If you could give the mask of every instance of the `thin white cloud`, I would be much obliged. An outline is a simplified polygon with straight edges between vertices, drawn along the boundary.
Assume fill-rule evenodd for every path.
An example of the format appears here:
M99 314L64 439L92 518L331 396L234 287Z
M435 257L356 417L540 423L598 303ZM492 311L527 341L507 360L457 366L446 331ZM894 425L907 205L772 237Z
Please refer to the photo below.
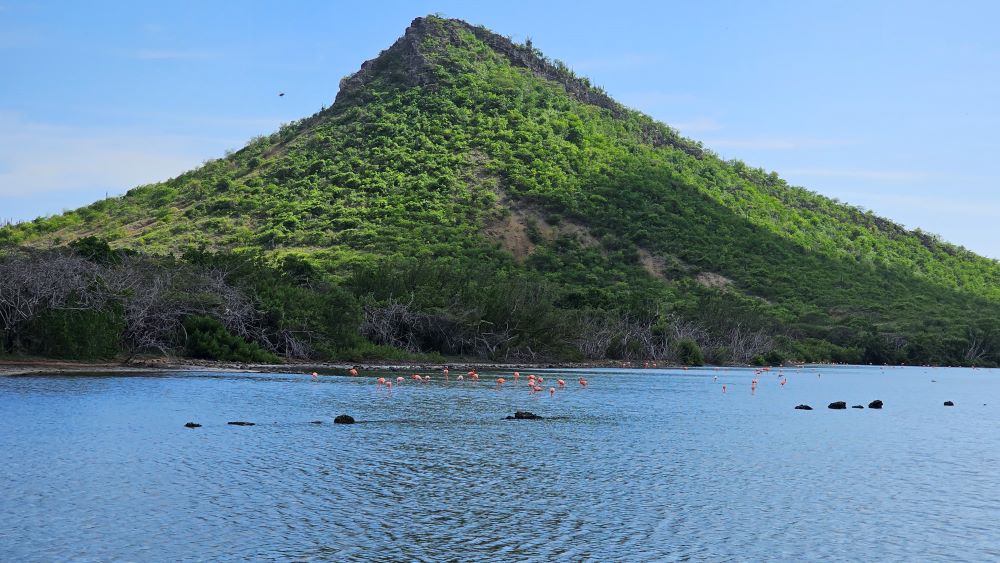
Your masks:
M86 130L69 127L30 122L11 114L0 114L0 196L31 196L43 200L61 192L66 193L98 189L119 192L137 185L167 179L194 167L210 155L204 139L180 136L165 136L149 132L122 130ZM51 201L52 210L61 209L59 201Z
M826 168L793 168L780 170L782 175L795 176L842 178L899 181L909 181L928 178L928 173L920 171L874 170Z
M693 94L689 93L649 91L641 91L637 92L627 92L616 95L616 99L628 106L642 111L649 112L653 110L676 106L693 102L697 99Z
M878 206L890 209L907 208L942 216L949 216L958 219L965 217L977 217L995 219L1000 219L1000 204L983 202L975 198L960 199L953 197L945 197L864 192L840 192L844 195L859 200L865 200L867 205Z
M170 60L207 60L216 59L221 56L218 52L203 50L164 50L142 49L132 54L132 57L139 60L159 61Z
M689 133L715 131L723 129L723 125L717 121L711 118L698 118L685 121L673 121L667 120L666 123L672 127L684 133Z
M14 49L32 47L42 44L42 35L23 31L0 30L0 49Z
M785 137L762 137L760 138L724 138L704 140L705 145L714 148L730 148L760 150L788 150L842 146L852 144L846 140Z
M588 72L638 68L657 65L663 61L663 56L656 54L630 53L622 53L610 56L579 60L570 65L576 71Z

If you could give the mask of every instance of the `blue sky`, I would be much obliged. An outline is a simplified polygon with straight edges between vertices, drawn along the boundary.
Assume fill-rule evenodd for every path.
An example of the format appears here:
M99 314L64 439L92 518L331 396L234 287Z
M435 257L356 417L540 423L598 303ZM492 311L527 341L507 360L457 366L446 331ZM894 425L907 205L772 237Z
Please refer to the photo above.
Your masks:
M528 37L550 57L562 60L619 100L673 126L723 155L779 172L788 182L870 209L910 227L919 227L985 255L1000 259L1000 178L996 158L1000 151L1000 43L998 2L516 2L374 2L339 5L332 2L28 2L0 0L0 219L23 220L76 207L138 185L166 179L332 103L341 79L395 40L414 17L434 13L465 19L521 41Z

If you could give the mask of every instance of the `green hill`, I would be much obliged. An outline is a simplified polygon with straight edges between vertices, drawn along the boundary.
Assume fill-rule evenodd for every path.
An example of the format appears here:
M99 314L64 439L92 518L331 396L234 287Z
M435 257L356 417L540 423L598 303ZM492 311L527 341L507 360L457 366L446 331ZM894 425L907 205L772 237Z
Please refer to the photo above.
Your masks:
M81 209L0 230L0 242L34 249L57 247L91 236L145 254L186 256L180 263L214 268L241 260L304 292L336 293L345 312L336 321L309 319L325 344L302 353L325 356L389 353L387 348L370 349L371 343L416 352L488 356L495 359L560 358L685 359L691 341L714 362L778 359L985 364L1000 362L1000 265L940 239L786 183L775 174L721 158L667 126L623 106L566 67L534 49L458 20L418 17L396 43L343 80L334 105L169 181L140 187ZM251 270L231 268L233 283L277 318L292 304L268 299ZM337 330L322 330L323 323L342 324Z

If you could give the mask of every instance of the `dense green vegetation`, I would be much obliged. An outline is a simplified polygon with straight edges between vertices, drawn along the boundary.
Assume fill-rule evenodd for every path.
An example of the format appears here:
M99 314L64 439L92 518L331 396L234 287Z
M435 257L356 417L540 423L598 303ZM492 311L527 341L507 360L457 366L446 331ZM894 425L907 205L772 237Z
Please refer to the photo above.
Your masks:
M431 353L503 359L663 358L684 362L775 362L783 360L996 364L1000 356L1000 265L920 231L910 231L872 214L788 185L775 174L722 159L667 127L619 105L557 61L548 61L539 52L459 21L430 17L417 19L402 39L343 83L335 105L168 182L149 185L72 212L0 230L0 242L45 249L96 234L116 248L142 251L146 260L181 265L191 271L222 270L262 314L263 333L242 335L272 353L288 357L365 357ZM53 308L50 320L32 320L42 338L5 336L7 350L35 350L26 342L58 342L58 325L98 323L112 333L124 324L111 307L87 316ZM65 355L107 355L111 350L107 340L59 346Z

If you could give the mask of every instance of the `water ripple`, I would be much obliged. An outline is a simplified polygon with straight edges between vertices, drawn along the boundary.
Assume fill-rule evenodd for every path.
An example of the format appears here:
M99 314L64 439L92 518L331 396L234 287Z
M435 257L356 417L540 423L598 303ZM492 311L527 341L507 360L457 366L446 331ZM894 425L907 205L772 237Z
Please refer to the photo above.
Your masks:
M590 370L590 386L531 395L522 382L497 391L488 373L479 384L437 381L424 385L405 382L388 395L365 378L322 377L319 382L288 374L179 374L170 377L0 378L0 476L6 485L0 500L0 561L189 561L214 560L347 561L394 560L431 561L613 561L869 559L890 560L997 560L1000 548L992 529L1000 514L998 413L1000 373L981 370L822 368L822 379L812 370L787 370L787 387L765 373L756 394L749 394L750 370ZM793 411L801 401L820 407L833 400L866 403L875 398L886 400L886 410ZM505 421L504 415L527 409L548 417L541 421ZM350 413L361 422L349 427L330 423L340 413ZM543 372L545 378L575 380L576 372ZM254 427L227 426L229 420L253 420ZM189 419L204 425L195 431L182 427ZM941 408L944 399L956 400L957 408Z

